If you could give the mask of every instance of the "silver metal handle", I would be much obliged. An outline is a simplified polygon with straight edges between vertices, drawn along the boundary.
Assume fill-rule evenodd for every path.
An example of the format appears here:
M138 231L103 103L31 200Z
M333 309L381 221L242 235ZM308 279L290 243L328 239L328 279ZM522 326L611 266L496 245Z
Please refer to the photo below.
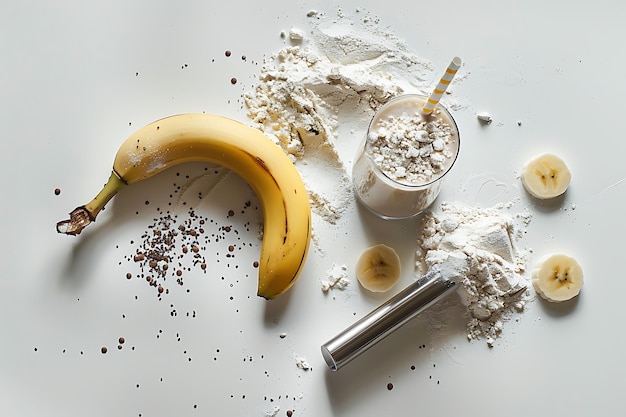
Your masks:
M443 276L439 270L430 270L422 277L367 315L350 326L333 338L321 346L322 355L331 370L336 371L377 343L430 306L457 289L458 283Z

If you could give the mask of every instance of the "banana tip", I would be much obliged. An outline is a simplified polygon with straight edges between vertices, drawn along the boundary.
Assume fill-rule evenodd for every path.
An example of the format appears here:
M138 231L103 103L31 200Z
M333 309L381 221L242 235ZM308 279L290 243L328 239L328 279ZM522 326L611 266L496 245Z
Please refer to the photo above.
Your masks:
M70 219L61 221L56 224L56 229L58 233L70 235L77 235L81 233L83 229L87 226L93 221L92 217L88 211L85 207L82 206L77 208L70 213Z

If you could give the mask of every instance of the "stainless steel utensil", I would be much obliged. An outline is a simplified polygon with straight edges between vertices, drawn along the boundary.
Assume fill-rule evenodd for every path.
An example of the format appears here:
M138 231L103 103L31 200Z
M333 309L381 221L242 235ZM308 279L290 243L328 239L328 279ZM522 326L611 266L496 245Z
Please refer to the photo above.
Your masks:
M443 264L428 271L425 275L364 317L353 324L321 346L322 355L331 370L336 371L361 354L426 309L457 289L463 276L467 271L467 263L465 253L452 253Z

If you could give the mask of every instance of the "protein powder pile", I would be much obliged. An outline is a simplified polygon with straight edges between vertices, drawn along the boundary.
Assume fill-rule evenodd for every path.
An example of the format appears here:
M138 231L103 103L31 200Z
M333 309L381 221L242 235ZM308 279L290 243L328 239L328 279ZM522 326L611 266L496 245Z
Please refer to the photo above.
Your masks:
M381 29L376 19L365 13L360 20L347 19L340 10L334 20L314 11L308 12L310 28L306 30L294 28L281 34L289 45L272 55L265 61L253 90L244 94L244 99L252 124L278 143L297 165L311 198L314 212L330 223L336 223L352 200L351 182L345 166L355 155L375 110L391 98L403 93L425 93L435 78L431 64L410 50L404 42L391 33Z
M508 214L507 210L512 204L502 204L489 208L476 208L456 202L441 204L440 211L431 211L425 215L422 235L419 239L417 252L418 270L422 273L441 262L441 252L463 251L468 257L470 266L469 274L463 281L459 293L462 302L467 308L467 336L469 340L485 338L490 348L503 331L505 324L515 314L523 311L530 297L531 282L523 276L529 254L527 249L518 249L514 243L524 235L524 227L531 221L531 216L528 212L513 214Z

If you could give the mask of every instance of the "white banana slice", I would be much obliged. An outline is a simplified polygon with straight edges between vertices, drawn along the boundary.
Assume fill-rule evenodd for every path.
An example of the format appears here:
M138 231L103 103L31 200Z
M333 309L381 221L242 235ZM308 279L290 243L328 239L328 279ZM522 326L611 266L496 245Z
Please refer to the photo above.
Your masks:
M581 267L575 259L567 255L559 253L547 255L540 259L532 273L532 283L534 288L541 297L551 302L559 302L569 300L578 295L583 285L583 272Z
M400 277L401 268L400 259L396 251L392 248L383 244L378 244L367 249L362 253L357 262L356 267L356 276L361 285L366 289L373 292L385 292L392 288L398 281Z
M528 161L522 169L521 178L523 185L528 193L534 197L540 199L548 199L556 197L564 193L568 187L571 179L571 173L565 162L560 158L554 154L546 153L538 156Z

